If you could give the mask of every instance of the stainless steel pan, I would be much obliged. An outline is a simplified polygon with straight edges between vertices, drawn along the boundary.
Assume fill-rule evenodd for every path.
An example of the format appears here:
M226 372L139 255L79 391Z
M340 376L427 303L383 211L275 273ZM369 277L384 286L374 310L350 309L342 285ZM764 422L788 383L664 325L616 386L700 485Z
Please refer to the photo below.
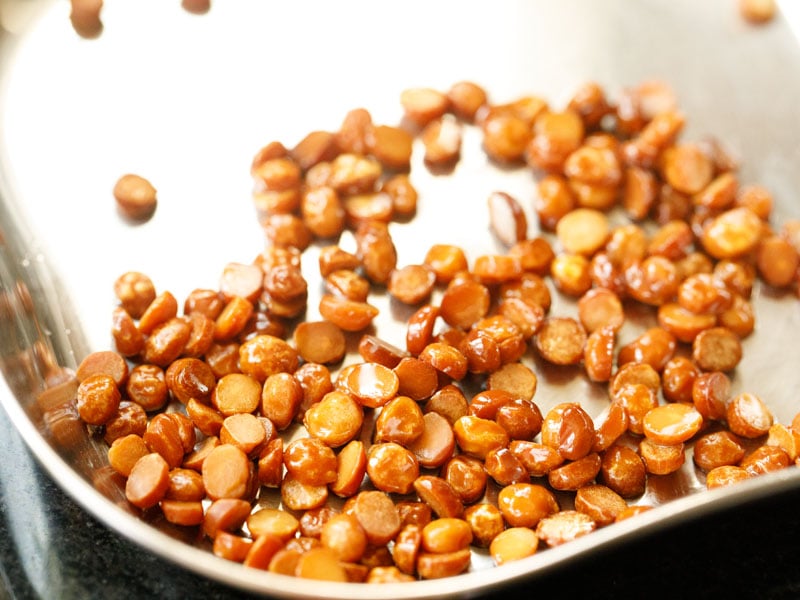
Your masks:
M70 27L67 1L0 0L0 279L4 285L0 313L0 400L33 454L68 494L105 524L152 552L207 577L253 592L300 598L427 598L486 593L497 585L533 578L580 555L596 553L646 532L800 485L796 468L709 493L690 464L673 476L657 479L639 502L658 506L646 514L502 568L489 568L486 556L477 555L471 572L453 579L381 586L333 584L285 578L222 561L161 523L144 523L129 507L106 465L105 451L74 419L68 407L74 388L62 374L91 350L108 348L113 279L131 268L150 274L157 286L183 298L193 287L215 287L225 262L252 260L265 246L250 198L249 162L257 149L272 139L292 145L312 129L336 129L347 111L363 105L378 123L396 123L400 119L399 92L406 87L425 85L442 89L463 78L482 83L498 103L532 92L560 106L580 83L593 79L612 95L647 78L671 83L689 120L684 139L716 136L742 161L741 181L764 184L776 197L776 220L800 216L800 120L796 108L800 99L800 10L787 0L774 22L758 28L742 22L733 0L514 2L296 2L216 1L207 15L192 15L163 0L106 1L103 33L95 40L80 39ZM421 192L419 216L394 230L402 263L419 262L431 242L461 243L471 256L498 250L488 231L485 198L494 189L504 189L531 207L535 185L528 172L499 170L482 156L476 131L467 131L463 160L449 177L429 174L417 153L411 176ZM746 359L734 376L734 389L758 392L785 424L798 412L800 304L797 299L757 289L758 331L745 342ZM159 190L159 206L152 221L133 227L118 218L110 192L118 175L130 171L148 176ZM579 398L595 416L603 410L605 395L579 378L568 382L543 370L537 400L543 411L566 398ZM379 335L399 343L406 313L383 300L379 307L395 321L380 325ZM313 316L320 287L312 281L309 314ZM303 258L307 273L314 272L314 249ZM562 299L553 309L568 314L575 305Z

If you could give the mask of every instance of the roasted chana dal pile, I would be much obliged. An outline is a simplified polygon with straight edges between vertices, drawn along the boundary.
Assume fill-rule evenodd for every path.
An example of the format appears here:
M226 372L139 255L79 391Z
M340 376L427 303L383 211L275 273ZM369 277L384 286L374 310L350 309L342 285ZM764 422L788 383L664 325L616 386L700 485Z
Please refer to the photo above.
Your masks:
M265 250L248 263L230 262L220 275L218 289L196 289L180 301L139 272L123 273L114 284L119 303L111 315L115 350L90 353L77 368L77 410L92 432L106 441L110 466L124 479L125 493L132 506L203 534L216 555L256 568L301 577L358 582L392 582L453 576L470 569L474 549L483 548L497 565L529 556L645 511L647 480L680 470L690 453L699 476L713 489L798 463L800 416L782 425L756 393L732 393L732 376L743 357L742 342L756 327L750 296L756 279L790 297L799 290L800 221L771 224L773 198L765 188L739 182L736 163L716 140L681 141L685 119L669 86L651 81L623 90L614 102L597 83L585 84L560 108L535 95L498 105L477 84L461 81L448 90L406 89L400 96L403 126L377 124L365 108L347 112L338 131L313 131L291 148L274 141L258 151L251 166L255 211L267 238ZM538 190L527 212L520 200L500 190L489 196L479 230L488 228L506 250L468 260L467 249L432 241L422 264L403 264L391 234L397 220L413 221L419 195L410 178L412 150L422 152L428 169L451 169L459 159L464 128L481 131L483 151L497 164L530 171ZM532 363L563 370L608 390L608 408L594 419L574 396L543 411L536 402L538 379ZM413 308L402 339L380 338L383 315L369 300L380 293ZM300 254L313 243L319 248L320 320L306 320L309 280L301 269ZM657 324L623 345L617 337L632 309L650 312ZM572 300L578 316L553 313L551 293ZM337 245L343 232L353 232L355 252ZM358 348L358 361L346 356L349 341Z

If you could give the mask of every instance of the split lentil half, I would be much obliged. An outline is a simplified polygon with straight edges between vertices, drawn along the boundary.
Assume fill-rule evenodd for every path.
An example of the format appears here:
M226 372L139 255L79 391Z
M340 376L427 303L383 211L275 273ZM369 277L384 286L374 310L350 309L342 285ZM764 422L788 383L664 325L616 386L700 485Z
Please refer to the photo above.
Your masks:
M649 479L684 468L690 446L699 478L711 489L799 463L800 419L779 424L763 399L751 392L731 393L731 376L744 358L742 341L756 326L750 295L756 278L786 294L800 290L798 221L771 225L772 198L764 188L739 185L735 163L720 146L679 140L685 120L667 84L649 81L625 90L615 102L594 82L577 89L566 107L555 107L536 95L497 105L480 85L461 81L448 90L406 89L399 100L410 128L374 123L366 108L349 111L336 132L313 131L292 148L273 141L258 151L251 166L254 206L269 245L251 263L229 262L216 289L196 289L180 300L139 272L125 272L116 280L112 327L115 351L94 351L79 364L76 409L92 433L105 438L110 466L125 480L125 495L137 511L160 511L169 523L197 529L215 555L252 567L300 577L357 582L396 582L453 576L470 569L474 549L482 548L497 565L524 558L649 509L642 499ZM422 200L409 176L415 134L420 136L428 169L452 166L460 158L462 128L479 128L489 160L531 172L537 182L533 201L493 191L485 221L505 252L468 259L464 248L432 240L422 264L406 264L392 237L392 221L411 219ZM608 389L608 409L593 418L575 397L542 411L536 399L542 369L554 369ZM381 293L412 309L404 339L381 339L382 315L369 298ZM320 245L319 275L326 289L318 306L321 320L305 320L310 274L302 271L300 255L311 244ZM624 345L617 339L632 306L650 313L655 324ZM556 291L576 303L577 316L554 314L548 277ZM354 252L336 245L345 229L354 233ZM533 238L522 205L528 201L539 228ZM280 508L260 502L271 494L280 498ZM359 361L348 360L348 348L358 348Z

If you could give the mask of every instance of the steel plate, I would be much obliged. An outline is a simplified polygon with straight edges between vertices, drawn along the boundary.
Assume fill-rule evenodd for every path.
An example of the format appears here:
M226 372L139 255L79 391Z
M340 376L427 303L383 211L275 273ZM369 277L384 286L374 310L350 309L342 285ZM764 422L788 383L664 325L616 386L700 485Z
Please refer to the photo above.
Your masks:
M140 270L181 299L195 287L215 287L226 262L250 262L265 246L251 199L250 162L256 150L273 139L291 146L313 129L336 130L348 109L367 107L376 123L397 124L401 117L399 92L414 85L445 89L462 78L483 84L497 103L536 93L559 107L582 82L597 81L612 95L647 78L671 83L689 120L683 139L715 135L741 160L741 181L765 185L776 198L775 222L799 216L800 106L800 9L786 0L774 22L757 28L742 21L733 0L561 1L431 2L215 1L209 13L195 16L164 0L106 1L102 35L84 40L70 28L68 1L0 0L0 276L3 292L0 307L0 400L35 456L67 493L106 525L150 551L197 573L248 591L290 598L428 598L480 595L507 583L532 578L572 559L709 512L800 485L800 472L795 467L710 493L690 461L675 475L651 478L647 493L636 503L656 505L655 510L519 562L492 569L478 552L471 571L454 579L379 586L323 583L279 576L224 561L158 521L146 523L131 510L107 465L104 448L77 423L69 406L75 386L66 375L89 351L109 348L113 279L126 270ZM420 191L419 213L411 222L391 225L401 264L418 263L433 242L459 243L471 258L501 250L488 231L486 196L497 188L513 194L531 211L536 185L529 171L500 169L481 153L478 131L466 129L462 160L450 175L431 174L415 150L411 178ZM800 305L796 297L758 287L755 292L758 331L744 342L746 358L733 377L734 391L754 391L767 400L777 419L787 424L798 411ZM570 372L549 370L529 353L524 359L541 377L536 400L543 411L565 399L581 401L595 417L607 406L605 390ZM151 221L136 227L119 219L111 194L114 182L124 172L143 173L158 187L159 206ZM373 299L382 311L378 335L402 346L404 322L412 311L378 295ZM314 319L321 286L315 278L316 247L302 257L310 288L308 317ZM555 314L574 314L575 303L561 298L553 307ZM622 343L653 316L647 315L623 329ZM529 211L532 236L537 223Z

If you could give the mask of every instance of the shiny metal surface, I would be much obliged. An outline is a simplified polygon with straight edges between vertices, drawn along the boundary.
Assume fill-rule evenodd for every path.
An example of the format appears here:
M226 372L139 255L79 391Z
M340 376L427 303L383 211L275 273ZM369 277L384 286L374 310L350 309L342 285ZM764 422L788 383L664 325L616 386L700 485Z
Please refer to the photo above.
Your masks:
M502 568L486 568L486 557L476 557L474 571L454 579L375 587L301 581L243 568L183 542L179 532L144 524L130 509L106 464L104 447L89 438L68 407L74 390L63 369L73 368L88 351L108 348L113 279L132 268L149 274L159 290L169 289L180 299L195 287L215 287L226 262L252 260L265 245L250 198L249 162L257 149L275 138L290 146L312 129L336 129L347 110L363 105L380 124L399 122L399 92L423 84L442 89L463 78L478 81L498 103L532 92L560 106L580 82L598 80L611 95L646 78L670 81L688 118L685 140L714 134L742 161L741 181L764 184L777 198L776 222L800 215L800 119L796 111L800 97L800 17L795 3L783 2L776 22L757 28L742 23L732 1L542 2L405 2L394 6L364 2L216 2L206 16L191 15L164 1L106 2L103 34L96 40L82 40L70 29L67 1L0 0L0 280L3 286L0 307L0 400L35 456L66 491L103 522L154 553L204 575L246 590L288 597L345 598L411 598L479 595L502 583L535 576L580 554L596 552L639 533L800 484L795 468L710 493L690 462L677 474L653 479L640 503L660 505L648 513ZM461 244L471 257L498 250L488 231L485 200L489 192L502 188L531 207L535 183L526 170L502 171L485 160L476 131L466 131L463 158L451 176L431 175L416 152L411 175L421 194L419 215L409 223L391 225L402 264L419 262L433 241ZM754 391L767 400L779 421L788 422L798 411L800 302L759 288L757 292L758 332L745 342L746 359L734 376L734 391ZM152 221L132 227L118 217L110 192L117 177L126 171L144 174L159 188L159 206ZM527 356L541 378L536 400L543 411L559 401L579 399L595 417L607 404L605 390L569 373L550 371ZM377 297L376 303L392 322L382 320L377 334L400 345L405 318L412 312ZM320 286L311 282L308 317L314 319ZM302 258L307 277L317 271L313 247ZM552 308L558 314L573 314L574 303L561 299ZM647 318L623 330L624 343Z

